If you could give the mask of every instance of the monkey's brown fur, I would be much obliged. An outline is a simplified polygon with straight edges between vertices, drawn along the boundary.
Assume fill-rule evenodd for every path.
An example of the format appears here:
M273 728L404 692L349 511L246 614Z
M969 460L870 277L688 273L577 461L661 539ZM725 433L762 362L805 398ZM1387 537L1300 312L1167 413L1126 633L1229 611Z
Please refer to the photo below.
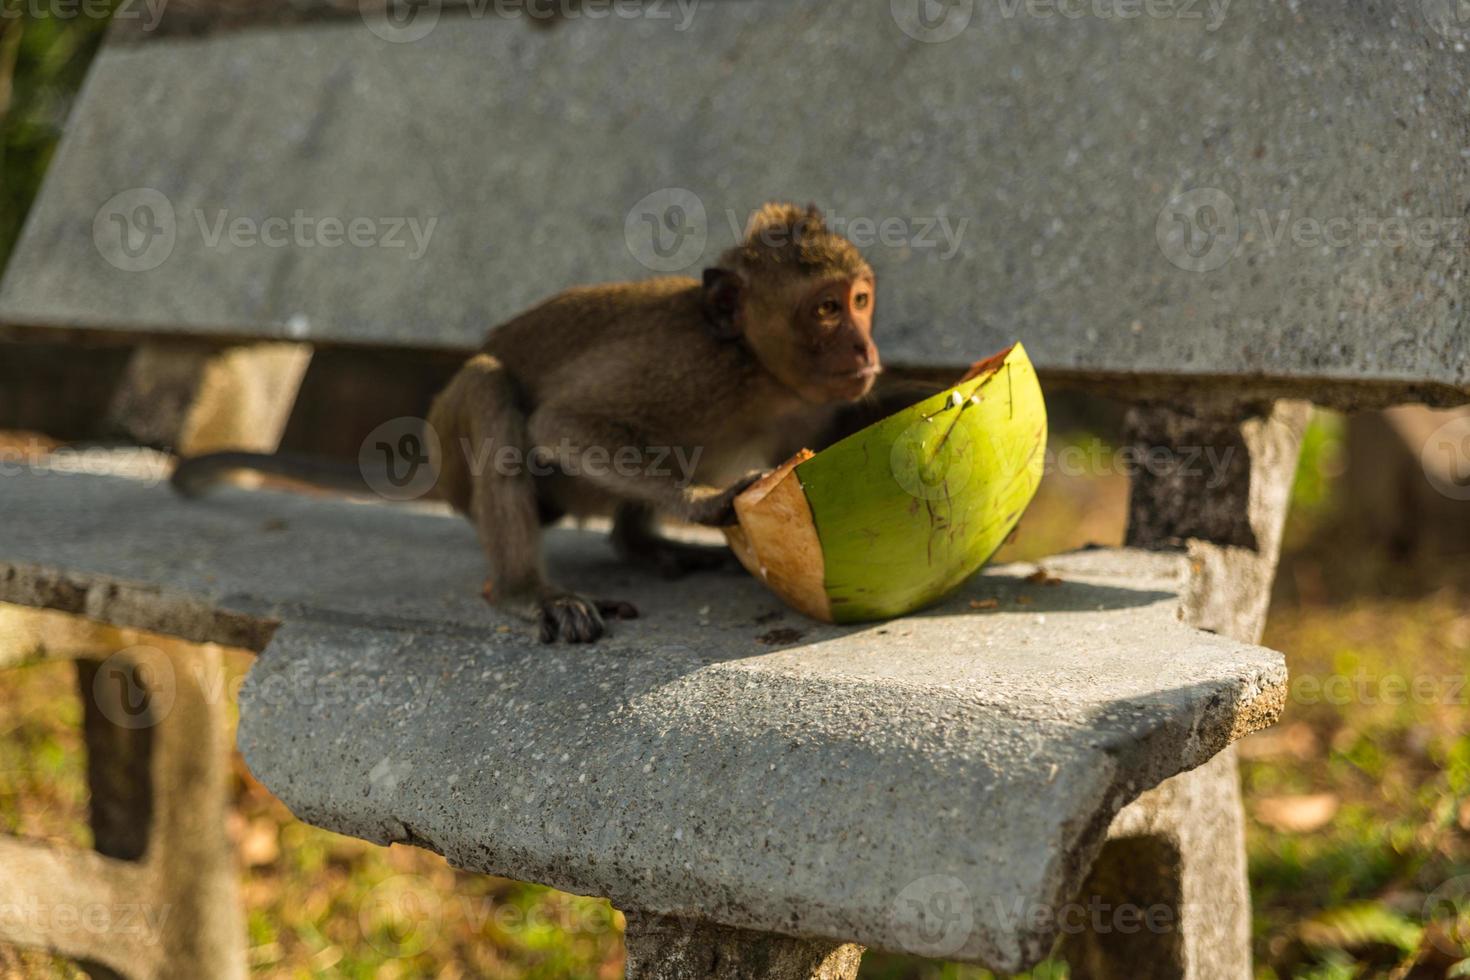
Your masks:
M541 562L540 529L543 518L560 514L614 514L614 541L625 556L680 570L708 560L652 534L655 511L709 526L731 523L733 498L750 482L749 470L770 466L795 434L813 432L830 418L831 407L864 396L880 368L871 336L873 272L851 244L826 228L817 209L770 203L753 217L743 240L699 280L679 277L570 289L492 330L480 354L470 360L435 401L429 417L441 448L434 458L441 494L475 524L492 569L485 596L499 605L540 622L542 640L592 641L604 632L604 617L637 615L627 603L578 597L547 581ZM693 484L682 487L676 467L652 473L653 454L662 447L680 447L695 463ZM528 466L496 466L496 452L507 446L544 464L550 475L533 475ZM588 465L620 452L639 452L640 466Z

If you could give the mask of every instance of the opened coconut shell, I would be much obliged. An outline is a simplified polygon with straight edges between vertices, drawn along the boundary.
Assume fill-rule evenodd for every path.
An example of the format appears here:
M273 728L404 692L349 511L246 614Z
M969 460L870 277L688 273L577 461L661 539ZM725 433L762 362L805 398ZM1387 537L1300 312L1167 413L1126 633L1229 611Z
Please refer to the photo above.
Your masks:
M739 524L725 533L742 564L791 606L819 620L843 623L889 618L927 606L953 591L983 565L1010 535L1033 496L1042 475L1047 434L1045 406L1035 372L1020 343L976 364L955 386L861 430L818 454L802 451L746 490L734 503Z

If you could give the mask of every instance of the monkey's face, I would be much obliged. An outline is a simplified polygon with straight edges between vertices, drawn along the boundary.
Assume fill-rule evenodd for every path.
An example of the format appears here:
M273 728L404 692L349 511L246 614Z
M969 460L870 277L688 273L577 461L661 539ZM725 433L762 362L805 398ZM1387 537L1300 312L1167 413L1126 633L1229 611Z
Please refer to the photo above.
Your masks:
M807 400L819 403L854 401L870 392L881 369L878 350L872 339L875 286L873 278L862 276L854 278L830 278L811 286L798 295L790 316L790 335L795 343L791 363L797 375L788 382Z
M812 242L787 229L777 240L787 243L779 248L762 245L760 233L751 232L746 244L723 257L724 264L704 270L702 306L712 334L724 342L740 338L777 380L809 404L828 404L859 400L871 390L881 369L878 351L872 339L875 284L871 269L847 240L823 232ZM775 261L762 256L765 250L819 251L818 261Z

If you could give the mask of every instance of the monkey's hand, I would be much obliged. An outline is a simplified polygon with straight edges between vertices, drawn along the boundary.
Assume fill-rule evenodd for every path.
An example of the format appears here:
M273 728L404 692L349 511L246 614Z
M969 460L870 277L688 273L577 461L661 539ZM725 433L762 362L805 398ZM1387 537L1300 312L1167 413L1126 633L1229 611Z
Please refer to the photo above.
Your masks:
M734 507L734 500L753 484L765 476L766 472L756 472L747 475L723 490L710 493L695 499L685 516L692 523L713 527L723 527L732 526L738 523Z
M606 633L606 618L631 619L639 617L638 611L631 603L614 600L594 600L570 592L544 597L540 603L540 638L543 643L563 642L576 643L592 643Z

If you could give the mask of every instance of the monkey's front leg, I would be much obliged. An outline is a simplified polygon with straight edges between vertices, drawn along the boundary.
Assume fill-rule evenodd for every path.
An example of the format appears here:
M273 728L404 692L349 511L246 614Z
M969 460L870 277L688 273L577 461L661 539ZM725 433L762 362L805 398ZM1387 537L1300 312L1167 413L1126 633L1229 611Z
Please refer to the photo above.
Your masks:
M478 453L500 446L526 447L528 420L519 405L517 386L497 359L480 354L465 365L433 404L429 422L439 434L442 450L434 459L440 488L456 509L465 512L475 526L492 570L483 590L487 601L538 624L542 641L592 642L605 632L605 617L634 618L638 612L630 603L586 598L547 582L542 565L541 514L534 480L524 467L485 466Z
M541 561L541 520L533 483L522 474L500 475L488 471L475 476L471 515L493 570L484 587L484 597L494 605L539 625L539 639L544 643L558 642L591 643L606 633L606 619L636 619L639 611L628 601L594 599L561 588L546 580Z
M500 475L492 468L474 477L473 519L492 568L492 578L486 581L485 598L494 604L538 624L541 642L593 643L605 633L607 618L636 619L639 611L629 602L589 598L563 589L547 581L541 562L541 516L533 483L524 472Z

